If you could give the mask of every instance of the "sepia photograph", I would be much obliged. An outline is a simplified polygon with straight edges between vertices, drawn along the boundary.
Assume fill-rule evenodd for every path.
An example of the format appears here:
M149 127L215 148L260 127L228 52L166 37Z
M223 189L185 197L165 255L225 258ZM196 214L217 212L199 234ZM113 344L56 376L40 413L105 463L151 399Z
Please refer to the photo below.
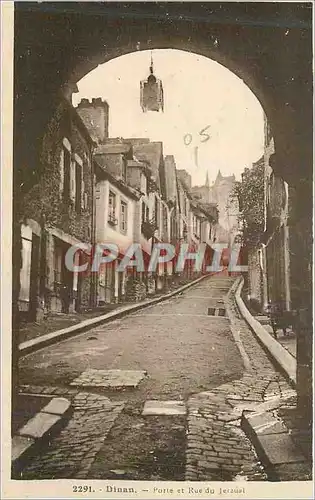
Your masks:
M2 227L2 249L7 269L3 265L2 306L3 316L3 392L5 443L2 453L8 475L2 498L313 498L313 75L313 2L102 2L16 1L2 3L4 32L12 34L11 49L1 51L10 63L1 67L6 86L12 68L11 97L3 108L5 116L11 116L11 138L2 141L8 154L2 162L5 223ZM8 123L3 120L4 134L10 133Z

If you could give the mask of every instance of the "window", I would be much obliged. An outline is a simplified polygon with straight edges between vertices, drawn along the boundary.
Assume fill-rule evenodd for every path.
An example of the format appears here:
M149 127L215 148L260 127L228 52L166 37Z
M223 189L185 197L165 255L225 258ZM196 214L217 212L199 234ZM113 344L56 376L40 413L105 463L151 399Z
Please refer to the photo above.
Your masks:
M81 209L82 183L82 166L77 162L75 162L75 209L77 213L81 213Z
M166 207L163 207L163 229L165 236L166 238L168 234L168 212Z
M142 203L142 223L147 222L149 219L149 208L143 201Z
M60 156L60 164L59 162L60 170L60 175L59 188L61 197L64 201L68 203L70 199L71 189L71 145L68 139L64 138L62 142Z
M109 193L108 213L108 222L113 225L116 225L117 221L116 216L116 195L111 190Z
M122 233L126 233L127 231L127 203L121 201L120 208L120 229Z
M32 231L30 227L22 224L21 228L22 248L22 266L20 272L20 282L19 305L20 309L28 310L30 299L31 273L32 237Z
M62 256L63 258L62 250L61 246L56 238L54 240L54 248L53 263L53 267L54 279L55 285L62 282Z
M63 145L63 195L64 201L68 202L70 198L70 180L71 160L71 154L69 150L65 147Z

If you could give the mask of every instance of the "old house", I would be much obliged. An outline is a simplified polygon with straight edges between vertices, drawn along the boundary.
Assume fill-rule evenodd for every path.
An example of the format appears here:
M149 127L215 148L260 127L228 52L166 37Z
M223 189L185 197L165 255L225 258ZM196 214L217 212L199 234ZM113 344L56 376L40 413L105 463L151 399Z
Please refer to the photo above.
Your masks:
M179 241L189 243L191 239L192 225L192 214L190 208L190 202L192 197L190 193L191 185L191 176L184 169L178 169L177 172L177 179L178 199L180 216L179 219L180 224L179 227Z
M110 263L101 265L98 272L97 293L97 305L101 306L107 303L120 302L126 299L127 292L128 270L122 271L118 271L118 266L121 260L124 256L129 246L137 240L136 227L136 222L139 215L138 204L139 206L140 193L128 185L120 176L111 170L111 166L119 163L120 154L115 148L115 153L108 153L108 148L106 154L97 154L95 158L102 157L102 162L98 163L95 159L95 170L97 179L96 186L96 218L95 222L96 230L96 244L104 244L108 243L117 245L119 252L118 259Z
M93 206L94 178L92 155L94 144L85 125L73 107L65 98L61 98L56 111L45 134L41 154L41 176L38 183L32 188L25 198L23 205L24 220L21 230L23 243L21 277L21 288L19 300L19 307L26 317L33 320L42 318L44 310L65 313L79 310L83 307L88 307L91 299L91 288L90 275L74 272L66 266L65 257L67 250L73 245L91 242L93 238L94 212ZM76 253L75 264L79 264L80 255Z
M285 310L291 310L290 259L289 219L289 204L290 200L288 186L285 181L275 174L271 165L274 152L274 143L267 120L265 118L265 135L264 154L257 162L253 163L251 169L245 169L241 179L244 187L243 200L241 208L245 223L243 232L246 236L246 245L248 257L248 285L249 297L256 308L266 308L268 302L277 303Z
M265 149L264 153L265 175L265 232L263 240L265 246L266 276L267 293L268 299L274 302L281 302L285 310L291 310L290 262L289 206L290 200L288 186L286 182L274 173L271 164L271 158L274 153L274 143L267 120L265 118Z
M141 228L140 243L145 254L147 263L152 252L153 244L167 240L168 232L168 221L165 210L165 204L163 199L164 181L163 173L164 167L163 146L162 142L152 142L145 138L144 139L138 138L132 139L123 139L132 146L133 156L134 160L144 164L148 167L146 178L146 190L141 197ZM165 270L163 265L159 265L156 273L149 273L144 277L146 282L146 288L148 293L153 293L156 288L161 289L164 282L163 278Z
M164 220L167 213L167 231L168 241L173 244L177 244L179 240L179 222L180 215L178 193L177 170L175 160L173 155L166 155L164 159L164 165L163 174L164 180L163 184L164 188L163 196L166 205L164 208Z

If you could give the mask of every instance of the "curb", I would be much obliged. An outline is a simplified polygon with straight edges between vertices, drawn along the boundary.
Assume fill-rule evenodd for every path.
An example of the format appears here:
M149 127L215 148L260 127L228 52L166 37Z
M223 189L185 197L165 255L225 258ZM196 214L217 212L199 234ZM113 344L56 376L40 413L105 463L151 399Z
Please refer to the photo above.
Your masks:
M242 299L240 294L244 284L243 276L235 293L235 299L240 312L242 316L250 327L262 345L269 354L274 362L286 376L293 387L296 387L296 375L297 365L296 360L278 341L274 339L256 319L249 312Z
M12 437L11 446L11 472L13 478L18 478L21 471L32 457L34 457L40 450L45 442L49 442L52 436L57 435L67 423L72 413L72 409L70 401L64 398L53 398L44 408L33 417Z
M251 370L251 363L249 358L244 347L240 337L240 333L235 326L235 321L233 313L230 308L229 301L235 300L236 291L240 285L241 279L237 278L229 290L224 300L225 305L228 317L229 317L231 331L236 345L239 351L243 361L245 370Z
M187 284L179 288L174 291L159 297L154 298L147 301L143 301L132 305L123 307L119 309L97 317L83 321L75 325L53 332L51 332L42 336L19 344L18 349L20 358L21 357L58 342L69 338L85 331L92 327L123 317L129 313L135 312L147 307L167 300L191 287L205 279L213 276L213 274L208 274L202 276Z

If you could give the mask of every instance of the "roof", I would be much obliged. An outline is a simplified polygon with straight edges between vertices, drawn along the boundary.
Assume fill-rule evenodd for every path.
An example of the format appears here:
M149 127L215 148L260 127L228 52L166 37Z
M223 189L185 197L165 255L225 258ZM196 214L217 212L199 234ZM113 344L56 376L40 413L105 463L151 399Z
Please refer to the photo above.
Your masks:
M134 156L134 158L127 161L127 167L130 168L140 168L144 171L145 171L147 175L151 175L151 170L149 167L148 163L144 161L140 161L136 158Z
M175 201L177 196L177 192L176 171L176 165L175 160L173 155L165 155L163 174L164 172L164 181L165 191L164 196L167 201Z
M103 180L104 179L108 180L111 184L118 188L121 192L132 199L137 200L141 199L140 198L140 193L130 186L126 184L121 180L119 180L112 176L104 167L100 165L94 157L93 162L94 160L95 169L97 176Z
M235 176L234 174L230 176L224 176L222 175L220 170L219 170L216 178L215 183L216 184L220 182L235 182Z
M118 141L115 143L106 143L98 145L97 150L96 148L95 154L126 154L130 152L131 150L131 145L127 144L123 142L118 142Z
M192 199L192 195L189 189L184 181L177 176L177 181L179 186L181 186L183 191L185 192L186 196L190 199ZM178 173L178 170L177 171Z
M133 160L128 160L127 164L129 168L130 167L134 167L141 168L145 167L145 163L141 162L136 159L131 159Z
M218 217L218 210L216 204L212 203L205 203L198 200L199 201L195 200L191 203L191 205L195 214L200 216L205 217L209 220L216 221Z
M150 142L148 143L135 144L133 147L133 151L134 155L137 159L137 160L149 162L153 178L156 182L159 178L160 171L159 170L161 159L163 159L163 146L162 142Z
M150 139L148 138L124 138L124 141L133 145L148 143L150 142Z

